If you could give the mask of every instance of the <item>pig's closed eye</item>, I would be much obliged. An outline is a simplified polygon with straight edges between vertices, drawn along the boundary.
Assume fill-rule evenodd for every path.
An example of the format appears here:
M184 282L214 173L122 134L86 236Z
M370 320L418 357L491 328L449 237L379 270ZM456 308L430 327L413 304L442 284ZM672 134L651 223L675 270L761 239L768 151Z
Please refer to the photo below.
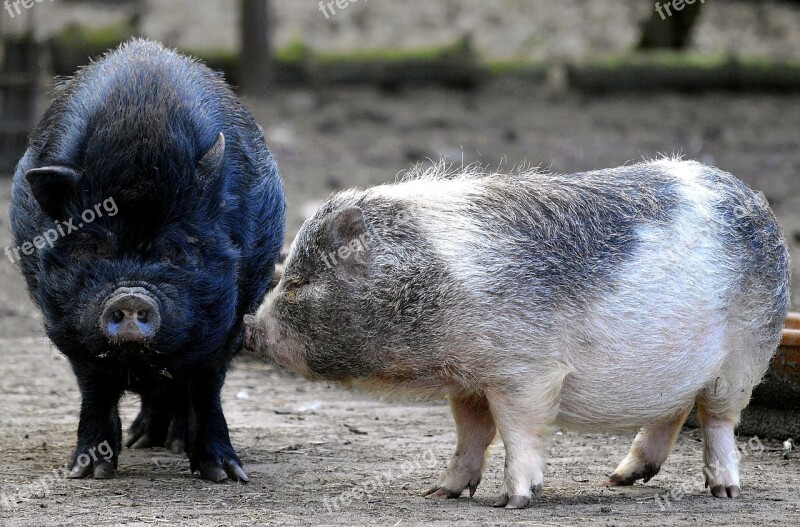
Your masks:
M307 285L307 282L302 280L296 279L287 281L284 287L285 297L290 300L294 297L294 296L303 286Z
M83 239L72 245L72 253L77 257L109 259L113 257L114 253L113 247L107 241L92 239Z
M297 279L293 279L286 282L285 286L285 290L287 291L291 291L296 290L302 287L306 284L305 281Z
M176 244L170 246L165 249L163 259L164 263L181 267L189 264L198 257L197 251L192 245L188 249L180 245Z
M165 263L180 266L188 264L189 259L187 254L182 247L175 245L167 249L163 259Z

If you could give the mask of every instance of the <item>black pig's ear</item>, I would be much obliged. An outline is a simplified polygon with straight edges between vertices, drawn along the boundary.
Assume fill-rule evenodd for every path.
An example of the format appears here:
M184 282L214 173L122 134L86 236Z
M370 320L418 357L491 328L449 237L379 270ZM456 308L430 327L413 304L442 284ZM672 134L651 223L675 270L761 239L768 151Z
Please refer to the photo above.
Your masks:
M28 170L24 176L31 188L32 193L42 210L51 217L55 218L60 215L65 200L75 186L79 178L78 172L71 168L64 166L50 166Z
M332 247L337 252L341 249L346 254L355 254L360 258L369 250L369 246L372 240L367 227L362 209L360 207L354 206L342 210L336 213L333 217L330 224L330 239Z
M200 178L210 177L217 174L221 169L226 147L226 141L223 133L219 133L216 141L212 147L207 151L197 163L197 173Z

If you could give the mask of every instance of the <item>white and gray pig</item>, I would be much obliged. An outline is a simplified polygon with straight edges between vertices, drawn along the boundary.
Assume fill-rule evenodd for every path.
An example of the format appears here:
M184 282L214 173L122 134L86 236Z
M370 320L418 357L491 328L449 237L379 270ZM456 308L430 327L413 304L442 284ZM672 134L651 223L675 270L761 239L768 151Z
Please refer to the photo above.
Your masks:
M453 171L442 165L414 172L398 183L335 194L304 224L290 250L282 278L254 316L247 316L246 346L262 356L314 379L449 398L457 430L457 449L445 473L425 495L454 499L468 488L472 497L481 479L486 449L499 431L506 450L505 473L498 506L524 508L542 490L546 435L552 425L580 431L639 431L630 450L607 481L608 485L628 485L654 477L666 459L685 419L695 405L702 430L706 482L714 496L735 498L740 492L735 425L775 351L789 303L789 260L783 234L764 198L728 173L693 162L666 159L612 169L564 176L532 170L503 175L472 168Z

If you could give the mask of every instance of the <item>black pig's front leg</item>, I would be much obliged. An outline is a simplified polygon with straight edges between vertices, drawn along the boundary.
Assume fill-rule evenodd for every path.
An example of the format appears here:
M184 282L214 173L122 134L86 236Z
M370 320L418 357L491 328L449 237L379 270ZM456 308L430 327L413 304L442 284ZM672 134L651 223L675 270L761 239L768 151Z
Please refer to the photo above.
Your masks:
M231 443L228 430L221 403L221 391L225 377L225 368L209 365L193 369L189 383L188 450L192 472L199 471L202 478L210 481L219 482L229 479L245 483L249 480Z
M123 392L124 384L120 378L107 372L94 369L86 366L73 363L73 369L77 377L82 399L77 444L71 463L69 478L83 478L89 476L99 479L107 479L112 478L117 467L118 457L121 450L121 425L118 409L118 403Z

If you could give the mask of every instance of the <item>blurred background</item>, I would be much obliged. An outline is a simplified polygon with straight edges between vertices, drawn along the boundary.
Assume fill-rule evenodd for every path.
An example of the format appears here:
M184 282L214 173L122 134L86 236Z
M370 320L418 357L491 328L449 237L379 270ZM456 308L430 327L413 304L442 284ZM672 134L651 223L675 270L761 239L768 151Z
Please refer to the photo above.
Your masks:
M529 163L564 173L608 167L662 155L680 154L732 172L766 195L786 233L794 261L800 259L800 0L443 0L227 0L0 0L0 246L9 244L8 211L13 169L26 147L29 134L47 104L55 77L72 75L80 66L135 35L156 39L199 58L226 74L261 124L283 176L288 202L287 243L323 199L338 189L389 182L412 165L445 158L457 164L477 162L502 170ZM55 513L63 525L114 524L123 516L135 524L143 510L154 520L203 525L209 513L227 526L261 514L280 525L308 525L309 502L348 489L348 479L368 479L424 446L434 451L443 467L454 437L446 407L394 406L298 381L262 365L232 371L225 397L229 424L255 482L245 489L170 481L175 472L141 453L125 453L122 470L125 483L107 489L87 483L23 513L21 525L51 524ZM15 265L4 259L0 264L0 438L3 484L19 485L63 462L72 444L78 395L64 360L44 341L40 315L27 298L23 280ZM607 525L611 506L627 510L614 524L639 525L651 521L647 487L637 486L629 497L590 490L611 504L601 510L583 496L590 480L598 480L629 447L630 437L560 433L554 442L580 458L555 455L552 484L560 490L537 507L559 519L564 502L584 516L584 525ZM720 525L779 523L798 511L797 465L777 442L758 463L770 469L746 475L758 499L738 508L715 509ZM361 503L342 524L396 524L399 505L410 506L422 526L439 521L439 510L408 498L438 473L439 467L404 477L400 493L380 489L379 500ZM780 440L800 434L800 389L776 379L762 395L771 408L752 409L739 433L765 433ZM667 489L686 483L686 472L699 467L697 433L683 434L673 462L659 477ZM682 502L695 524L707 510L700 481L693 499ZM501 472L502 456L495 455L484 485L492 492ZM471 521L477 509L449 504L451 518ZM84 506L95 494L112 508ZM688 516L661 517L665 525L680 525ZM127 420L134 415L136 405L128 399L122 413ZM165 463L185 466L185 460L171 457ZM308 426L314 426L316 442L309 443ZM496 515L480 520L499 525Z
M288 196L288 241L321 200L337 189L388 182L412 164L445 158L457 163L478 162L507 169L525 163L567 172L614 166L663 154L680 154L730 171L765 193L779 216L797 261L800 244L800 99L800 1L710 0L693 2L638 0L441 0L229 1L169 0L1 0L0 9L0 241L9 239L7 220L10 174L26 147L28 135L46 105L55 77L72 75L80 66L135 35L153 38L200 58L226 75L255 114L279 163ZM0 264L0 329L9 337L41 332L38 314L29 302L14 264Z

